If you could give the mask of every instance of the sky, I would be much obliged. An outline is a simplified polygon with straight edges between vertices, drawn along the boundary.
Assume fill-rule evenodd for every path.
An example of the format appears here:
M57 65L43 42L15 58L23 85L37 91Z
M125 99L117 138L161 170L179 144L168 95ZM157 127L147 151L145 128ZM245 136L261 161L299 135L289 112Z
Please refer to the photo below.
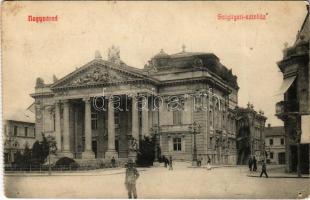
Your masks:
M121 59L128 65L142 69L149 59L162 49L169 54L181 52L183 43L187 52L203 52L216 54L227 68L232 69L233 73L238 76L239 92L239 106L245 106L250 101L256 110L264 110L268 122L273 126L284 125L275 116L275 104L283 98L276 95L282 81L282 74L279 70L276 63L282 59L284 44L292 45L306 15L306 3L302 1L294 2L287 1L283 2L237 2L233 1L225 2L130 2L92 2L72 1L62 2L58 1L50 2L6 2L2 4L3 8L2 19L2 71L3 105L4 118L21 109L25 109L34 101L29 94L33 93L37 77L42 77L46 83L51 83L53 74L60 78L64 76L93 59L96 50L100 51L103 59L107 59L107 50L113 45L119 46ZM265 20L252 20L230 21L217 19L218 14L227 15L263 14L267 16ZM58 22L35 23L27 21L28 15L37 16L58 16Z

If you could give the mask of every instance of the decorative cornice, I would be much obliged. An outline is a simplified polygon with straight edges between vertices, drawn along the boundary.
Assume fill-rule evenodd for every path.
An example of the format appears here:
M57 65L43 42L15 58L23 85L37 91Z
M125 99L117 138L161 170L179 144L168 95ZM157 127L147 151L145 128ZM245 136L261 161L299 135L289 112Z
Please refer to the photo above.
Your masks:
M33 93L29 95L34 98L41 97L53 97L55 94L51 92L48 92L44 93Z
M51 89L53 90L51 91L59 91L64 90L77 89L88 88L92 88L108 86L115 86L122 85L126 84L126 85L134 83L136 83L151 84L155 86L158 84L149 80L143 79L137 79L135 80L127 80L115 82L100 83L88 84L72 86L55 87Z

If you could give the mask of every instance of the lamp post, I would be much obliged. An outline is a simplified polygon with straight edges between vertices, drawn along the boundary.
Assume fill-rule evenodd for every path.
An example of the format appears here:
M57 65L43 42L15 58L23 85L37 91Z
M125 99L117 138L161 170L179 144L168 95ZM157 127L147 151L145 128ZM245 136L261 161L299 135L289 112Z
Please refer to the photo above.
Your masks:
M197 166L197 153L196 138L196 133L197 135L200 131L201 126L198 123L194 122L193 124L189 125L189 129L192 134L193 134L194 138L193 156L192 164L193 166Z

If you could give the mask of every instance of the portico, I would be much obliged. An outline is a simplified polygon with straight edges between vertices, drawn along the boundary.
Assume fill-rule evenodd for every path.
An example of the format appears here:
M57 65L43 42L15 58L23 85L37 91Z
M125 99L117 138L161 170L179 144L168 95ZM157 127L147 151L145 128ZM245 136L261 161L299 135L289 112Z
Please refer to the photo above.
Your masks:
M143 104L148 105L148 98L143 98L137 94L129 96L126 94L109 94L105 96L86 96L82 98L75 98L57 99L55 102L55 135L59 157L65 156L77 159L81 158L86 159L104 158L108 159L115 158L127 158L129 154L129 145L132 138L139 142L141 135L148 135L149 130L148 125L148 110L140 108Z
M215 133L223 133L222 129L234 126L226 126L226 120L227 110L234 116L232 109L237 105L238 84L232 72L220 64L219 60L214 54L192 53L183 52L169 55L162 51L153 57L143 69L131 67L122 62L119 57L119 51L112 48L106 61L102 59L100 53L96 52L95 59L77 69L60 79L54 78L53 84L45 84L42 78L37 79L35 93L31 95L35 100L36 110L36 131L40 133L49 134L55 137L58 151L56 157L69 157L79 160L86 160L105 159L109 161L112 157L119 159L136 158L137 151L144 136L153 137L156 133L157 155L162 156L173 156L173 159L182 160L192 160L194 140L188 126L195 122L201 125L201 133L197 137L197 150L198 156L206 160L210 157L213 162L217 147L214 143ZM231 158L235 157L234 145L226 152ZM201 91L209 91L212 98L205 96L201 97ZM156 107L154 97L159 97L160 101ZM235 130L231 127L232 139L234 140ZM217 95L217 102L213 99ZM208 98L210 106L206 104ZM226 107L220 110L219 107ZM235 140L230 143L235 144Z

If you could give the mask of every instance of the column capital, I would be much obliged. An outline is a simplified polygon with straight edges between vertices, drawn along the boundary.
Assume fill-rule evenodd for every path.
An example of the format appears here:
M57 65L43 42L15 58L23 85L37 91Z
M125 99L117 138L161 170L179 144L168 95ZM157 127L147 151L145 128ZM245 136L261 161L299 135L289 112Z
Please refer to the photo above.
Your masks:
M91 100L91 98L89 97L85 97L81 99L86 103L89 103Z
M55 99L54 102L55 104L59 104L60 102L60 100L59 99Z
M124 95L128 95L126 96L130 99L134 99L133 98L135 99L139 96L138 93L129 93Z
M65 100L61 100L61 104L62 103L66 104L69 103L69 99L63 99Z

